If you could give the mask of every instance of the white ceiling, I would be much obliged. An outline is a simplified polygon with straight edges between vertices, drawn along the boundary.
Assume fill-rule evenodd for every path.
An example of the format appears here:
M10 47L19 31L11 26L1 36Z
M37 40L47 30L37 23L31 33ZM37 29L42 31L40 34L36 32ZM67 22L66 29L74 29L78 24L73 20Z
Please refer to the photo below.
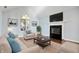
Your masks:
M3 7L5 6L0 6L0 11L5 11L18 7L16 6L9 6L6 8Z
M56 12L62 11L66 10L70 8L70 9L76 7L74 6L9 6L6 8L3 7L5 6L0 6L0 11L15 10L13 9L18 8L23 8L21 7L25 8L26 11L26 8L28 12L27 13L33 16L40 16L41 15L42 16L46 15L50 15Z
M51 8L54 10L54 9L56 10L56 9L58 9L58 8L62 8L62 9L64 8L64 9L67 9L68 8L67 6L51 6L51 7L50 6L7 6L7 8L4 8L4 6L0 6L0 11L6 11L6 10L10 10L14 8L18 8L18 7L29 7L30 9L36 9L36 10L43 9L46 7L47 7L46 10L51 9ZM73 7L73 6L72 6ZM69 8L70 8L70 7Z

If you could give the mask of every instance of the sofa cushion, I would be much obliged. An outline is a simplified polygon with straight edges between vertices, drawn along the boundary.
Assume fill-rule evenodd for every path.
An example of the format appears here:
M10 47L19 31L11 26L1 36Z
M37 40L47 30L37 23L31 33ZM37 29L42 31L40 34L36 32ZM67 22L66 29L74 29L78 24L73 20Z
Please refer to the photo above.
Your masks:
M21 48L19 44L12 38L9 37L7 38L12 50L12 53L16 53L22 50L21 49Z

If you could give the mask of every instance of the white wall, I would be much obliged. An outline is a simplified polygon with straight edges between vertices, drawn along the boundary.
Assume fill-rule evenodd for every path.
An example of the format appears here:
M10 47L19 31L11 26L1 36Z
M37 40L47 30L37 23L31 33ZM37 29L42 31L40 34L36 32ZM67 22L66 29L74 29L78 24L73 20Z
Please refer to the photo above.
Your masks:
M49 17L48 16L40 18L40 25L42 29L42 35L47 36L49 36L50 27L49 26L49 19L48 21Z
M12 10L6 11L2 13L3 17L2 16L3 20L2 22L3 24L3 29L2 30L3 34L7 34L8 30L8 18L18 19L18 25L14 28L16 29L12 31L17 35L22 35L24 33L20 31L20 20L23 15L27 14L25 8L21 8L23 7L19 8L16 8Z
M46 36L48 35L49 37L50 33L50 28L49 30L50 27L48 26L53 25L59 25L57 24L61 25L60 24L64 27L62 27L62 39L69 40L77 42L79 42L79 25L78 27L79 23L78 24L79 20L79 15L78 17L79 13L79 7L47 7L44 11L39 14L40 18L40 24L42 28L42 34ZM60 13L58 12L63 12L63 20L65 21L61 22L55 22L49 23L49 15L52 15L56 13Z
M79 25L78 20L79 22L79 7L72 9L70 9L64 12L64 38L67 40L76 41L74 42L79 42L79 29L78 31L79 26L77 25Z
M27 7L29 6L25 7L19 7L9 10L3 12L3 19L2 24L3 22L3 29L2 27L3 31L2 29L3 34L7 34L8 30L7 32L8 24L7 25L8 18L13 18L18 19L18 25L13 32L17 35L23 35L24 33L20 31L20 20L22 16L27 15L30 17L30 25L29 25L31 30L33 31L31 32L36 32L36 27L34 27L31 25L32 21L37 21L38 23L36 16L40 11L44 9L44 7L35 7L37 6L33 7Z

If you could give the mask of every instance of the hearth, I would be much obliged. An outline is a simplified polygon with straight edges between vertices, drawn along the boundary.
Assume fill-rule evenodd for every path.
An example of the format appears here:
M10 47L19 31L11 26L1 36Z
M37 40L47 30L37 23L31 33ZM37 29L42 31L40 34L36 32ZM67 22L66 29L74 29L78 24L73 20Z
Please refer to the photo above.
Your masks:
M51 25L50 28L50 38L59 39L57 40L62 40L62 25Z

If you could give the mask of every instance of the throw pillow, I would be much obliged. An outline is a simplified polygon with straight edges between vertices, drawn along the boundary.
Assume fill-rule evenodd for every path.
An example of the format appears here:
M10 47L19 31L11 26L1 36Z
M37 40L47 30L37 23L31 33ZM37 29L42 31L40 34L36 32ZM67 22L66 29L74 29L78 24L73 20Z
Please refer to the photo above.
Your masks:
M10 37L14 39L15 37L15 35L11 32L8 33L9 37Z

